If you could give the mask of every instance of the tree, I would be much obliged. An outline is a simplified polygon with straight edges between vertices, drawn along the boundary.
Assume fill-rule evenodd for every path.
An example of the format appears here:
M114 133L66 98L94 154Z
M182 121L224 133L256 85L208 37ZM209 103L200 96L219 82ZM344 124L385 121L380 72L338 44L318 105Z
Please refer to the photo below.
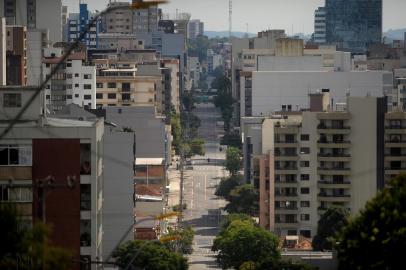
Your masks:
M231 177L223 178L220 182L218 186L217 186L215 191L215 195L218 196L222 197L228 200L230 192L237 186L240 184L241 176L229 176Z
M390 181L387 187L374 198L367 203L364 209L361 210L359 215L350 221L343 229L337 239L338 244L337 249L340 269L358 269L362 270L367 269L373 270L378 269L399 269L404 262L403 259L406 248L406 176L402 175Z
M143 269L154 270L183 270L188 269L187 259L180 254L172 252L163 244L151 241L133 240L135 241L130 241L120 246L114 251L113 256L116 260L117 263L120 268L125 268L131 261L133 258L132 266Z
M190 142L190 147L192 154L193 155L197 155L204 156L205 154L205 150L204 146L205 142L203 139L196 139L198 138L194 139Z
M0 205L0 226L1 230L0 253L0 269L26 269L34 270L69 269L72 265L72 253L68 250L50 245L49 240L50 229L45 225L40 223L36 224L31 230L23 225L18 217L18 212L14 205Z
M235 187L229 194L229 202L224 209L231 213L242 213L250 215L257 216L259 207L258 205L259 197L258 192L253 185L249 184L239 186Z
M178 154L179 156L182 139L182 129L180 115L178 114L173 114L171 118L171 128L172 136L173 138L172 143L175 149L176 154Z
M279 259L280 255L278 247L278 238L270 232L255 226L250 221L245 221L235 220L215 238L212 249L214 251L218 251L217 260L223 269L232 267L237 269L246 262L250 261L254 262L258 262L270 257L274 259Z
M225 217L221 224L221 229L222 231L227 229L233 221L239 220L240 221L251 223L251 224L256 226L257 224L255 220L250 216L246 214L241 214L241 213L239 214L229 214L226 216Z
M228 147L226 152L226 156L225 167L230 173L230 174L234 176L237 174L241 167L241 153L239 149L234 147Z
M177 241L173 241L165 243L166 247L171 251L174 252L178 250L183 254L192 254L193 250L192 245L193 247L193 241L195 233L194 232L191 226L187 226L187 227L181 229L177 229L169 228L169 231L168 236L180 236L180 239Z
M237 133L227 133L222 137L221 141L221 145L225 145L233 147L240 149L241 149L242 145L241 138L239 134Z
M342 227L348 224L348 215L349 215L348 211L343 208L329 208L321 217L318 223L317 233L313 239L312 243L313 249L318 251L327 250L332 250L335 234L340 231Z

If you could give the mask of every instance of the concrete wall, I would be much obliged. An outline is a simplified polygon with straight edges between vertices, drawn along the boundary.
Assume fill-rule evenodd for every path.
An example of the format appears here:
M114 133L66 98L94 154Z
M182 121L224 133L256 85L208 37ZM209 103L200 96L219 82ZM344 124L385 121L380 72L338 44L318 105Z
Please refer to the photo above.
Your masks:
M6 27L5 18L0 18L0 86L2 86L6 85Z
M335 103L340 102L345 102L348 89L351 96L365 96L369 94L372 96L382 96L384 91L392 89L393 80L392 73L383 71L369 72L322 72L318 71L312 72L301 71L281 72L265 72L260 71L253 72L252 103L252 112L254 116L263 115L268 115L273 111L280 110L282 104L290 104L295 109L297 104L301 108L307 108L309 104L308 99L308 93L315 90L325 88L330 89L331 97Z
M49 29L49 40L53 43L62 41L62 0L42 0L36 2L37 7L36 20L36 29Z
M27 86L37 86L41 84L42 78L42 68L43 48L44 36L47 36L47 31L45 30L29 29L27 32L27 43L29 44L27 47Z
M166 158L166 140L169 145L171 140L168 140L165 127L164 119L155 116L155 110L153 106L149 107L106 107L106 116L107 120L124 127L130 127L136 132L136 158Z
M134 132L120 132L111 127L106 126L104 138L104 151L109 155L104 158L104 198L103 221L104 234L103 257L107 257L119 241L134 223L133 210L134 210L133 191L134 193L133 178L134 173L133 170L134 156L133 152L134 136ZM134 239L131 232L126 236L125 241Z
M320 56L292 56L288 57L280 56L264 56L260 55L257 60L258 62L257 71L315 71L319 71L323 70L323 58Z

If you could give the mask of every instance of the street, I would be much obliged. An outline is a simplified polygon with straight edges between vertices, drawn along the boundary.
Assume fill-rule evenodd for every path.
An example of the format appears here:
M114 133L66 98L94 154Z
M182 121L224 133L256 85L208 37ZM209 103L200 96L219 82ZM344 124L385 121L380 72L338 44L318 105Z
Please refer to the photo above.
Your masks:
M195 232L195 236L193 248L193 254L189 256L190 270L215 269L220 269L215 261L215 254L211 250L212 243L219 230L222 214L220 209L225 206L225 201L214 195L215 187L221 179L226 173L221 165L217 166L215 164L209 165L193 166L193 170L186 170L188 176L184 183L184 198L187 205L187 209L184 213L184 219L186 223L192 225ZM216 123L219 119L220 115L213 104L198 104L194 112L201 120L201 126L199 130L199 136L206 140L205 149L206 153L204 157L194 157L194 159L225 159L224 149L221 153L219 149L218 135L223 132L221 127L216 127Z

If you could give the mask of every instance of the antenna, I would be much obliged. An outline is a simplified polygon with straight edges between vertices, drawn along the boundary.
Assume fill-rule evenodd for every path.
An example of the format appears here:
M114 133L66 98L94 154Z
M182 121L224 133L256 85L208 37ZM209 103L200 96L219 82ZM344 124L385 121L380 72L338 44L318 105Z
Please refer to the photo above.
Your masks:
M229 39L231 42L232 28L232 0L229 0Z

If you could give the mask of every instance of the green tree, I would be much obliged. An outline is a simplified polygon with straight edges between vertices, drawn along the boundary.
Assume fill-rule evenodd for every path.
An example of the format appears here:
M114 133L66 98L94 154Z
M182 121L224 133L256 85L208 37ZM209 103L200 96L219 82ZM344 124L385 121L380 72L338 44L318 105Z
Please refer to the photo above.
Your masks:
M350 220L349 224L343 228L337 239L338 244L337 249L340 269L357 269L362 270L389 269L400 269L404 262L403 258L406 248L406 175L401 175L390 181L387 187L374 198L367 203L358 216Z
M349 214L348 211L343 208L333 207L335 208L329 208L320 218L318 224L317 233L313 239L312 243L313 249L318 251L327 250L332 250L333 246L334 238L339 231L340 231L342 227L348 224L348 218Z
M239 175L232 176L234 175L227 177L222 179L219 184L216 188L215 193L216 196L219 196L224 198L228 200L230 192L237 186L239 185L242 179L243 178Z
M40 223L35 225L31 230L23 225L18 217L18 212L14 205L8 205L0 204L0 225L1 231L0 235L1 239L0 244L0 269L26 269L34 270L69 269L72 265L72 253L65 249L53 246L49 242L49 238L50 230L47 226Z
M255 189L253 185L249 184L239 186L235 187L229 194L229 202L224 209L231 213L242 213L254 216L257 216L259 207L258 205L259 197L257 189Z
M197 139L193 139L190 143L190 147L192 155L197 155L204 156L205 154L205 149L204 147L205 141L202 139L195 138Z
M242 214L241 213L237 214L229 214L226 216L225 217L221 224L221 230L225 230L229 227L232 222L237 220L250 223L254 226L258 225L257 224L255 220L250 216L246 214Z
M238 148L232 147L228 147L226 152L226 156L225 167L230 173L233 177L234 176L237 174L241 167L241 160L242 162L241 156L241 152Z
M178 154L179 156L182 139L182 129L180 115L178 114L173 114L171 118L171 130L173 139L172 141L172 145L174 146L176 154Z
M170 251L175 252L178 250L183 254L192 254L193 250L192 245L193 247L193 241L195 233L194 232L191 226L187 226L187 227L181 229L177 229L169 228L169 231L168 236L180 236L180 239L177 241L172 241L165 243L166 246Z
M120 268L125 268L131 261L133 258L132 266L143 269L154 270L184 270L188 269L187 259L180 254L172 252L163 244L151 241L133 240L135 241L130 241L118 247L113 254L113 258L115 258L117 263Z
M218 262L224 269L232 267L237 269L246 262L250 261L254 262L258 262L270 257L276 259L280 259L280 253L278 249L278 238L270 232L255 226L250 221L245 221L235 220L215 238L212 249L214 251L218 251L217 260Z

